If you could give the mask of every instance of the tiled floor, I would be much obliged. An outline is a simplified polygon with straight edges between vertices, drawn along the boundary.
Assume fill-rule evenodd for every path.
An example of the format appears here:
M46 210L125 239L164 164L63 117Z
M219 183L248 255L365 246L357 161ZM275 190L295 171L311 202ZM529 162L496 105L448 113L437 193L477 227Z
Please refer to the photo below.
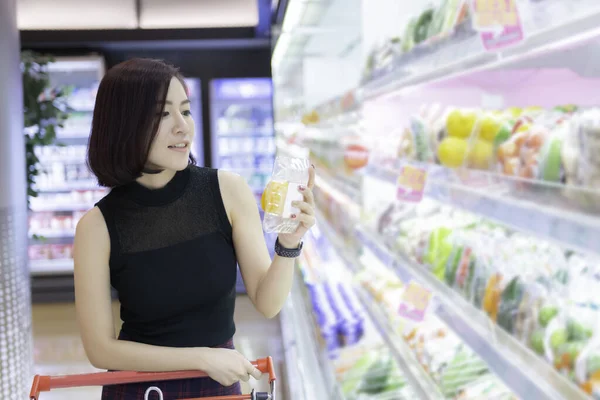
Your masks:
M97 371L90 365L84 352L78 331L73 304L51 304L47 305L34 305L33 310L34 350L35 358L35 373L46 375L55 375L85 373ZM267 320L258 314L246 296L242 296L237 299L235 319L237 327L237 333L235 339L236 348L250 360L270 355L276 360L283 360L283 356L279 323L277 319ZM39 400L89 400L100 399L100 388L79 388L77 389L64 389L42 394ZM265 391L269 388L266 380L251 382L243 387L243 392L248 393L254 388L258 391ZM278 398L282 399L281 393L285 382L281 382L284 364L277 364L277 370L282 371L278 376ZM120 325L118 304L114 304L114 311L116 326Z

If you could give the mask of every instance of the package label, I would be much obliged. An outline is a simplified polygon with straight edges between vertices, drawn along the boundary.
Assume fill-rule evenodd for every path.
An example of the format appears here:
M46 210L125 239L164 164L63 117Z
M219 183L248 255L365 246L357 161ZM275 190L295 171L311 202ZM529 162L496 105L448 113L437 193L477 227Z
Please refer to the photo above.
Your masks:
M487 51L494 51L518 44L525 39L525 33L516 0L472 0L471 5L473 25L474 29L480 32L480 36L484 47Z
M271 181L267 187L265 195L265 205L264 210L267 213L285 218L290 218L292 214L296 214L300 212L297 208L292 206L293 201L303 201L303 194L299 190L301 184L290 182L283 182Z
M431 302L432 295L431 291L414 281L410 281L406 289L403 293L398 311L399 316L400 316L415 322L420 322L424 320L427 311Z
M397 199L401 201L414 202L420 202L423 198L427 176L427 171L423 168L416 167L409 165L404 165L401 169L397 184Z

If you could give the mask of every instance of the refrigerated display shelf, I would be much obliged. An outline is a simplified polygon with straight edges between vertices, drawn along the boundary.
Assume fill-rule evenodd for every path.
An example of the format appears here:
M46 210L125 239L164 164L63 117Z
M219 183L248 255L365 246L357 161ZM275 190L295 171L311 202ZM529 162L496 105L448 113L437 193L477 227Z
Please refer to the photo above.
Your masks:
M73 139L71 140L76 140L81 143L83 141L87 141L89 138L90 134L89 130L88 132L84 131L76 130L67 130L59 130L56 135L56 139L58 143L59 142L64 139L64 140Z
M273 136L274 132L272 129L262 129L253 129L246 131L239 131L225 132L217 131L217 137L220 138L269 138Z
M74 145L78 146L83 145L87 145L88 143L89 137L89 133L84 136L73 136L61 137L57 137L56 142L57 145L62 145L67 146Z
M469 211L513 228L557 242L573 250L596 254L600 254L600 220L599 216L600 192L594 190L567 186L540 181L525 180L482 171L466 170L452 170L441 166L410 163L428 170L426 195L440 202ZM370 165L364 173L396 185L399 169L384 168Z
M74 230L61 230L45 229L43 230L37 230L29 233L29 237L32 238L35 236L46 238L72 238L76 235Z
M320 174L316 176L315 183L318 186L323 186L330 187L337 191L338 193L342 194L353 203L360 204L361 199L362 195L359 189L348 182L341 179L337 179L327 173L325 169L317 167Z
M45 156L39 158L39 164L44 165L55 163L68 164L85 164L86 162L85 158L73 156L72 157L66 156Z
M345 400L336 381L332 365L324 348L320 343L312 314L312 308L306 295L302 289L302 276L296 276L292 288L291 293L281 313L282 333L286 359L286 368L289 379L285 381L291 383L290 393L293 393L294 398L324 400Z
M376 304L376 301L364 289L356 287L355 290L360 301L374 325L387 345L394 358L410 385L412 390L418 395L420 399L439 400L443 400L444 397L437 386L419 364L411 350L401 337L394 332L382 311ZM355 262L345 257L345 263Z
M73 259L52 259L48 260L30 260L30 270L31 274L36 275L47 275L68 274L72 274L74 268Z
M525 347L473 306L420 265L412 261L402 254L394 253L384 245L384 239L359 226L356 231L358 240L398 274L404 282L415 280L433 290L436 300L433 308L437 316L449 326L458 336L476 352L516 395L523 399L567 399L571 400L588 399L587 395L553 368L550 364Z
M54 211L58 212L83 211L93 208L93 204L86 204L82 203L78 204L74 203L70 204L56 204L46 203L48 204L41 203L35 204L35 203L31 205L31 211L36 212L49 212Z
M422 366L417 359L413 350L400 334L394 330L390 316L385 313L378 300L362 286L357 286L355 290L359 299L377 330L389 348L413 391L422 399L439 399L454 398L454 395L445 395L442 389L443 377L438 385L434 379ZM358 274L362 267L358 262L359 256L345 246L328 222L319 215L320 227L328 241L336 251L337 255L343 260L344 264L353 275ZM477 361L474 366L482 366ZM463 366L467 368L471 367L471 364Z
M240 174L248 173L253 174L263 175L266 174L271 174L272 170L271 168L267 169L264 169L252 167L249 167L245 168L222 168L225 170Z
M219 155L220 158L246 156L261 157L270 156L274 155L270 152L266 151L257 151L254 149L247 149L249 150L241 151L234 151L232 152L222 151Z
M443 400L444 397L437 386L432 380L430 376L424 371L415 358L411 350L403 339L395 333L390 325L389 321L380 308L376 305L376 301L367 291L360 287L355 287L355 291L357 296L372 322L375 327L389 348L394 358L399 366L414 392L418 394L420 399ZM351 250L346 247L338 237L330 225L319 212L318 219L319 227L340 258L344 261L345 266L355 275L360 269L359 265L357 264L358 254L350 254Z
M405 88L445 81L476 72L509 66L522 60L527 59L589 40L600 35L597 22L600 17L600 8L591 2L586 2L584 7L588 7L589 12L581 12L581 8L575 13L564 13L560 16L556 15L546 16L547 20L540 24L542 27L526 35L524 42L497 52L484 51L479 35L471 35L453 45L441 46L433 52L426 49L422 52L429 53L426 62L419 60L418 68L401 68L402 62L389 72L365 84L361 89L363 99L370 99L389 94ZM572 16L568 20L552 25L558 18L565 18L565 14ZM540 2L536 7L545 7L544 2Z
M75 191L96 190L101 189L98 184L96 180L81 180L79 181L63 182L63 183L52 185L36 185L36 189L40 192L68 192Z
M372 313L370 309L371 303L360 297L355 282L347 281L343 283L335 278L330 279L329 273L335 276L353 266L339 261L339 250L332 246L328 236L318 235L308 242L307 252L315 246L319 248L316 258L326 263L331 263L328 272L321 274L315 271L308 273L307 287L314 297L319 290L315 287L321 287L326 292L322 285L329 285L330 291L339 284L345 288L346 297L344 301L352 304L350 314L362 319L360 339L356 342L347 336L353 334L339 332L340 336L348 339L350 343L331 345L331 332L323 334L328 338L321 337L321 332L317 333L318 342L326 341L328 346L333 346L330 357L328 352L320 352L321 365L335 365L335 374L333 368L326 368L327 381L336 389L327 399L338 399L342 400L346 398L380 400L411 400L416 399L411 381L404 376L404 371L397 362L394 350L390 351L389 342L385 335L392 337L389 325L382 324L381 315ZM393 370L400 374L402 383L399 387L389 387L382 389L380 380L376 383L371 381L373 392L364 387L365 382L374 379L373 374L381 374L380 378L388 380L390 370L384 367L380 370L373 370L373 363L364 371L364 358L356 354L379 353L383 354L390 354L390 360L394 365ZM316 316L317 320L323 317L323 308L318 307L319 302L331 302L332 306L336 301L326 295L329 300L316 300L316 304L307 300L306 305L308 312ZM350 325L357 327L354 321L346 315L339 317ZM313 317L313 325L322 324L328 331L331 322L317 322ZM341 303L337 303L336 309L344 307ZM353 369L352 364L359 369L360 373ZM335 248L335 254L329 252ZM336 236L331 238L337 240ZM351 331L354 329L346 327ZM421 396L419 398L430 398ZM340 338L341 342L345 340Z

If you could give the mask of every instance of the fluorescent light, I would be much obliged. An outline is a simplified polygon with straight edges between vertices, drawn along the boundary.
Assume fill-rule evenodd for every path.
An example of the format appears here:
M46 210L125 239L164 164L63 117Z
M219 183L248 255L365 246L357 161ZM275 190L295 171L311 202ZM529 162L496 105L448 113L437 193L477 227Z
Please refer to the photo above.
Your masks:
M289 48L292 39L290 33L285 33L280 35L272 55L272 70L276 71L287 52Z
M282 25L282 31L287 32L292 31L300 22L302 18L304 11L306 8L306 2L298 0L290 0L285 13L284 18Z
M281 33L276 43L272 58L272 69L276 71L286 54L289 48L292 39L291 36L294 30L300 23L305 10L308 4L304 1L298 0L290 0L284 16Z
M67 29L131 29L137 27L137 23L134 0L105 0L101 2L74 0L57 0L53 1L33 0L18 0L17 5L17 24L20 30Z
M258 6L256 0L155 0L141 0L140 27L148 29L153 28L161 29L168 28L193 28L216 27L255 27L258 23Z

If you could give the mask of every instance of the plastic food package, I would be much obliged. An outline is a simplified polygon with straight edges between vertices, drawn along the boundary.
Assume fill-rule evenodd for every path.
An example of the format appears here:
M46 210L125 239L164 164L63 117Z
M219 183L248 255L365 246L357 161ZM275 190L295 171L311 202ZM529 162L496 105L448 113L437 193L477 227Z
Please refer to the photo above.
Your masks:
M574 372L576 380L580 387L595 400L600 400L600 336L596 335L583 350L580 354L575 364L575 368Z
M578 121L579 125L577 133L577 137L579 146L579 160L577 172L577 181L574 183L588 187L596 187L600 182L600 163L597 157L598 151L600 148L600 109L592 109L581 114Z
M291 233L295 232L299 225L298 221L291 218L292 214L299 214L300 210L292 206L293 201L303 201L303 195L299 187L308 185L310 161L305 159L278 156L275 160L271 178L264 191L262 197L262 207L264 211L263 227L266 233Z

